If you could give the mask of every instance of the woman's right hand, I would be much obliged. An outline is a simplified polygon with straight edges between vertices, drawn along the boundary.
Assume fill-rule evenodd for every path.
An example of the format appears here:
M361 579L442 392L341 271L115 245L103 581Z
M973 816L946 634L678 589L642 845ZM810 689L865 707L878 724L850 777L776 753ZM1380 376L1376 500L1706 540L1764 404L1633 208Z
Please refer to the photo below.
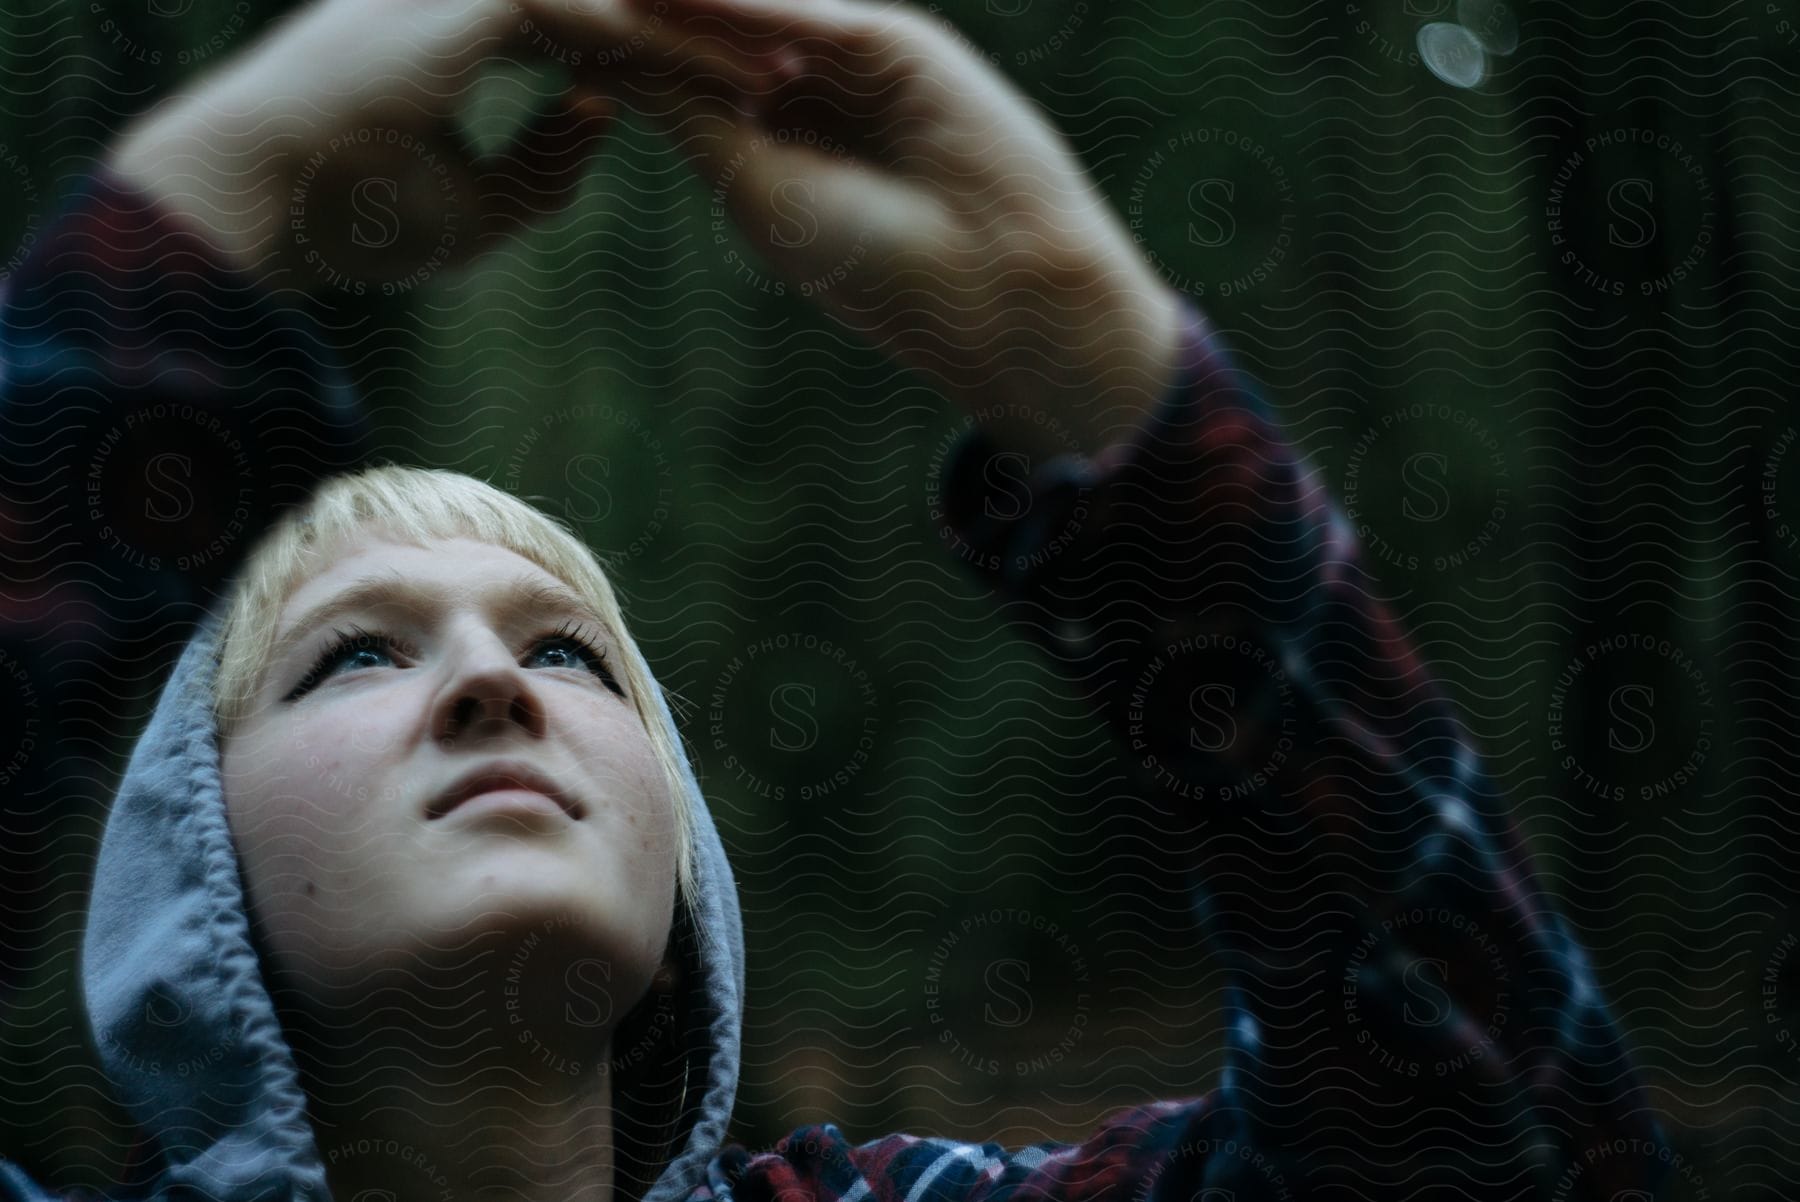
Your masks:
M315 290L364 293L407 291L440 269L459 265L513 233L568 206L615 107L589 84L573 83L558 102L497 155L476 155L460 132L459 112L482 69L507 64L589 67L598 62L624 73L668 63L672 37L659 13L606 0L319 0L287 18L247 49L138 120L119 142L108 166L125 181L185 218L235 264L263 276L287 267L286 283ZM707 68L741 83L763 66L736 54L710 57Z

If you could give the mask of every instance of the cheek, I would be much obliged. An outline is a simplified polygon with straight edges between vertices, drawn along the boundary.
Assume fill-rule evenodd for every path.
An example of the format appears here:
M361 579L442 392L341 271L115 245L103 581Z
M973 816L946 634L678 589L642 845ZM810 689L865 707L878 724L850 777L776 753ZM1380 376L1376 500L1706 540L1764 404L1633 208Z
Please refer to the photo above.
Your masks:
M353 706L342 704L296 716L260 736L235 741L227 750L223 764L228 815L246 877L257 895L272 902L299 894L334 893L352 884L358 862L367 856L378 821L405 799L398 795L405 784L391 768L401 740L396 717L405 710L396 698L386 705Z
M676 846L675 801L650 739L628 710L623 718L608 714L608 720L591 726L592 736L582 740L578 753L598 796L605 798L605 819L618 846L630 849L629 865L643 868L641 875L648 884L659 882L661 875L672 871Z

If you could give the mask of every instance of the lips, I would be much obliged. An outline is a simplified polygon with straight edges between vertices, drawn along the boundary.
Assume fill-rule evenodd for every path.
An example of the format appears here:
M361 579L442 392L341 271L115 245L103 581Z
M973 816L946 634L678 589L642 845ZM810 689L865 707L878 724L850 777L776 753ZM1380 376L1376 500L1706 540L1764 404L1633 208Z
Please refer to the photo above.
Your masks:
M521 789L540 793L552 799L573 819L580 820L585 812L580 803L550 777L531 765L516 761L501 761L483 765L461 776L430 803L426 811L426 819L433 820L444 817L462 803L481 794L502 789Z

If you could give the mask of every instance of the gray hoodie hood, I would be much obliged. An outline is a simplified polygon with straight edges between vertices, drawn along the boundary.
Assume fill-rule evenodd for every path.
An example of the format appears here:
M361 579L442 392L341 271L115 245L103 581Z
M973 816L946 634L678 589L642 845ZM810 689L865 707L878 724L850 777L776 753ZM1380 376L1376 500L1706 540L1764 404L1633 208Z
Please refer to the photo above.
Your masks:
M210 703L220 615L205 620L184 653L129 761L103 836L80 959L86 1014L103 1066L124 1102L154 1140L160 1158L156 1197L202 1197L212 1202L327 1202L325 1169L307 1117L296 1066L260 971L223 801L218 737ZM701 1183L727 1132L738 1080L744 967L741 921L734 878L689 764L682 764L698 852L696 912L701 931L683 955L683 999L694 1017L686 1053L690 1098L669 1160L643 1202L676 1202ZM658 686L655 706L676 747L681 746L666 699Z

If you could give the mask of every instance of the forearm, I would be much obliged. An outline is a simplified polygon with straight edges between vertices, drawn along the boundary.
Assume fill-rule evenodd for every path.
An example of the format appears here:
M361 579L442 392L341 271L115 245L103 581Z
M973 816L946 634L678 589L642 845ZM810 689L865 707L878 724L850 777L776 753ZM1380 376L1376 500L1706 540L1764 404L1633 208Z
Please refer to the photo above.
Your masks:
M566 37L615 54L644 35L623 5L573 9L539 0L481 0L455 5L366 5L357 0L311 0L271 28L259 41L132 123L107 161L110 169L210 243L218 255L262 283L357 295L397 292L440 268L457 268L536 222L554 217L572 202L611 123L611 107L579 81L545 104L498 148L481 155L461 127L462 112L483 71L494 65L532 65L534 50L523 31L549 21Z
M1081 279L1046 287L1041 264L1030 270L999 270L987 279L966 312L948 309L922 318L915 310L913 325L893 338L893 352L904 362L922 371L1003 448L1024 452L1036 462L1063 452L1095 453L1122 440L1144 424L1171 386L1181 342L1180 301L1139 257L1119 255L1110 269L1087 268Z
M281 210L273 183L258 174L256 145L240 128L255 125L255 111L248 103L227 118L223 99L215 99L203 107L219 112L221 119L212 123L196 120L199 113L185 97L147 114L126 131L106 163L113 178L206 241L221 263L247 273L261 275L270 267ZM274 129L265 129L261 137L269 141L281 137ZM261 158L269 157L266 143Z
M165 596L172 587L197 593L220 580L274 509L299 499L319 475L357 463L367 450L368 429L360 404L315 322L236 268L190 222L108 170L87 180L8 281L0 314L0 442L32 462L16 464L11 500L32 536L74 540L65 562L129 571L145 581L125 594ZM154 506L125 503L147 488L159 498Z
M112 177L205 241L222 264L259 278L274 268L283 225L285 185L294 158L320 142L334 111L350 112L353 81L334 77L345 58L340 30L354 19L370 40L385 35L380 22L348 13L342 0L336 5L315 0L276 22L245 50L216 64L126 124L104 162Z
M1392 1161L1485 1141L1498 1163L1543 1140L1543 1165L1573 1164L1606 1137L1657 1138L1658 1128L1624 1040L1578 943L1536 875L1483 755L1377 588L1350 523L1254 384L1239 373L1197 311L1189 309L1176 382L1135 435L1088 462L1071 457L1041 465L1033 481L983 469L989 447L971 442L946 471L946 514L958 554L996 585L1010 615L1059 662L1112 727L1125 765L1188 871L1201 928L1235 975L1242 1015L1227 1025L1235 1081L1253 1082L1256 1140L1313 1156L1319 1172L1353 1167L1328 1146L1369 1130L1370 1116L1418 1112L1418 1145ZM1438 1159L1445 1182L1467 1184L1460 1160ZM1624 1180L1639 1183L1656 1165L1623 1166Z

